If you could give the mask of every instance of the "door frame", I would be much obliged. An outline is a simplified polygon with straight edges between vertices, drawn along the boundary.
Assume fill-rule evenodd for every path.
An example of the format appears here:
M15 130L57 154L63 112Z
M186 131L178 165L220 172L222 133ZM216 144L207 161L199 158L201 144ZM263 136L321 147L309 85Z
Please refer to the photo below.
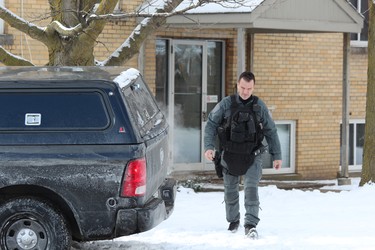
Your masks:
M224 55L225 42L221 40L192 40L174 39L170 39L169 46L170 53L169 54L169 58L168 83L169 81L168 100L168 120L170 128L170 157L171 165L174 171L199 171L214 170L214 166L212 162L206 161L203 155L204 147L204 128L207 122L201 119L201 128L200 126L201 135L200 148L201 146L200 158L200 162L194 163L174 163L174 129L175 127L173 113L174 115L175 103L175 57L174 50L176 45L195 45L202 46L202 81L201 104L202 102L201 111L202 119L204 114L208 115L207 112L207 84L208 52L208 43L217 41L223 43L222 52L222 70L224 67L225 53ZM223 75L220 89L222 97L224 95L225 84L224 79L224 69L222 74Z

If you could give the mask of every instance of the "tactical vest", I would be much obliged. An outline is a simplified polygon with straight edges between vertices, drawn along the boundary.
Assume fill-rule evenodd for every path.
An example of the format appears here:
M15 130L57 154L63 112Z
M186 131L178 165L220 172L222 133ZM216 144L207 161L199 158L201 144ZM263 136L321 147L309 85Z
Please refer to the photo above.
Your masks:
M260 111L260 107L257 103L259 97L251 96L252 100L252 104L250 107L241 105L236 101L236 95L231 96L230 116L222 122L218 129L218 135L220 142L220 147L223 152L223 160L227 163L229 172L234 175L243 175L252 164L255 158L255 154L254 154L261 145L264 137L262 129L262 124L259 120L256 113Z

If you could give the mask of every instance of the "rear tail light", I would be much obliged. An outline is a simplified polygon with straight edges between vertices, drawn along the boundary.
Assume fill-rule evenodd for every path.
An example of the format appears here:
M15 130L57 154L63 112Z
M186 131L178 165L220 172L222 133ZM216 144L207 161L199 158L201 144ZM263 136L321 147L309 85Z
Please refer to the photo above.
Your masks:
M126 197L142 196L145 194L146 190L146 160L143 158L142 158L131 161L126 169L124 176L122 185L121 196Z

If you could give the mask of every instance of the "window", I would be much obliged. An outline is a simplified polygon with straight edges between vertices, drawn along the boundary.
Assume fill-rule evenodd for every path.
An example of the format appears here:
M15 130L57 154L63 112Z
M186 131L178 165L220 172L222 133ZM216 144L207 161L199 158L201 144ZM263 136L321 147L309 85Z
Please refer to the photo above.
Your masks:
M129 110L131 113L135 122L139 129L140 133L142 137L146 136L155 126L155 122L162 121L162 115L159 111L158 107L146 84L144 83L142 78L140 77L128 88L123 88L123 92L125 96L125 99L129 106Z
M94 90L90 91L77 89L73 92L69 92L64 90L58 91L54 90L48 91L8 91L0 92L0 106L2 107L0 113L0 131L69 131L92 130L105 130L110 124L110 118L103 96L103 94Z
M353 121L350 121L349 128L349 170L354 171L363 169L362 168L363 153L364 143L364 136L365 124L363 120L357 120ZM342 129L342 124L340 127L340 132ZM341 160L341 154L340 156L340 162ZM341 142L340 145L342 144ZM341 166L341 161L340 164Z
M368 36L369 15L368 1L369 0L350 0L350 2L356 9L357 7L358 12L362 14L365 18L364 22L364 26L361 32L362 33L352 33L351 36L352 45L357 46L363 46L363 47L367 46Z
M279 173L277 174L288 173L294 173L295 171L294 157L295 157L295 121L275 121L280 141L282 152L282 158L283 162L282 164L282 168L276 172L273 168L273 164L270 153L265 153L262 155L263 163L263 174L274 174Z

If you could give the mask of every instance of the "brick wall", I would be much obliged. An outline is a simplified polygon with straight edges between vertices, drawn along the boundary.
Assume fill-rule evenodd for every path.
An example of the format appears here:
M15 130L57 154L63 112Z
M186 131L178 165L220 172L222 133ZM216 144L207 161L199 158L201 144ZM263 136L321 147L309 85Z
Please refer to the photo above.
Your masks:
M47 49L45 45L35 40L15 29L11 27L5 23L4 27L5 29L5 34L12 34L14 41L13 45L3 47L14 54L22 57L29 60L38 65L43 65L47 63L48 53ZM28 21L40 26L45 26L48 22L43 18L50 16L49 7L47 4L47 1L39 0L24 1L14 0L9 1L5 1L5 7L17 15L23 18Z
M300 174L305 178L335 178L339 167L340 153L340 138L339 129L341 117L342 83L342 34L256 34L254 46L254 72L257 78L255 93L266 101L267 105L275 107L273 114L274 120L296 120L296 172Z

